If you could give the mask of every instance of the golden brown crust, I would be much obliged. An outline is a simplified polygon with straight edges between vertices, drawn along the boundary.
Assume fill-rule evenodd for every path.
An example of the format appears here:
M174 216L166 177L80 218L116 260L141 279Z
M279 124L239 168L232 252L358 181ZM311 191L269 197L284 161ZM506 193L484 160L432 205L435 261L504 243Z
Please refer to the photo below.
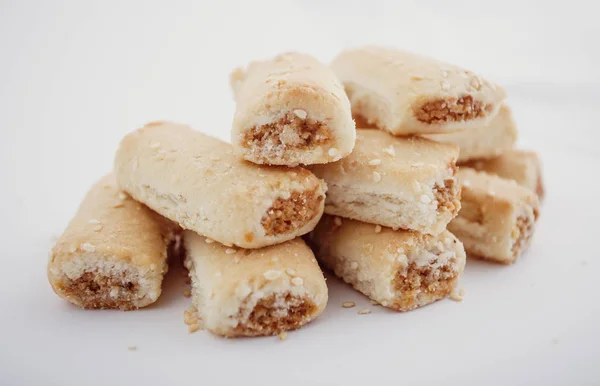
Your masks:
M319 214L319 210L324 197L315 190L311 191L295 192L288 199L278 198L267 211L261 222L265 231L266 235L271 235L284 234L297 229Z
M494 109L493 105L484 105L481 101L475 100L470 94L459 98L452 98L438 99L427 102L419 106L414 106L414 116L421 122L429 124L437 124L450 122L463 121L479 118L483 118L489 115Z

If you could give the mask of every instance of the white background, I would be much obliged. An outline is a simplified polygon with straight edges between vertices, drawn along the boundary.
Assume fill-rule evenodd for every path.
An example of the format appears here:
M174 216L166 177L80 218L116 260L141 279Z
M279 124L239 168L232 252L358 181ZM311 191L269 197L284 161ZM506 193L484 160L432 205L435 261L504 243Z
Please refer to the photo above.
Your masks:
M39 1L1 1L0 6L0 182L1 235L0 270L0 385L88 385L353 384L451 384L472 385L537 384L576 385L600 384L600 326L598 206L600 71L600 26L594 1L388 1L345 1L209 2ZM330 277L330 303L323 317L280 342L274 338L223 340L202 331L189 336L181 314L191 302L182 296L183 284L177 268L168 275L163 296L155 306L136 312L80 311L53 295L45 275L46 255L54 239L61 233L90 185L111 168L114 152L123 135L151 120L166 119L188 123L207 133L227 139L234 107L227 77L231 68L287 50L306 51L327 62L342 48L373 42L413 50L463 65L505 85L521 131L521 145L538 150L544 159L547 195L531 251L510 268L469 260L462 282L467 294L462 304L446 300L414 312L399 314L371 306L363 296ZM341 309L341 302L355 300L358 308ZM358 316L357 310L369 307L374 313Z

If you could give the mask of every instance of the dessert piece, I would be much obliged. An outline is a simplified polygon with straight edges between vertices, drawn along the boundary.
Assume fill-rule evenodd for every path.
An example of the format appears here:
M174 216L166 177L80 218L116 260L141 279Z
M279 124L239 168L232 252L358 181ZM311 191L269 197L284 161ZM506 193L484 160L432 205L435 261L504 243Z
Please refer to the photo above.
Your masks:
M103 178L88 192L77 213L52 249L48 266L48 277L53 289L59 296L80 307L87 309L110 309L133 310L146 306L156 301L161 293L161 286L164 275L167 271L167 253L169 245L174 239L177 226L168 220L163 218L146 207L128 197L118 189L113 175L108 175Z
M296 53L287 53L278 56L271 60L251 62L246 70L238 69L231 74L231 82L237 104L232 130L232 143L237 154L249 161L260 164L296 166L300 164L316 164L332 162L338 160L351 152L354 145L355 135L355 127L351 114L350 104L342 86L330 68L310 56Z
M479 172L472 169L461 167L457 174L462 184L461 210L456 218L449 223L448 229L462 241L469 256L507 264L512 263L528 248L539 212L539 202L535 193L511 180L507 180L484 172Z
M311 170L328 183L328 191L325 203L325 213L382 225L397 229L401 228L429 234L438 234L442 232L450 220L456 216L460 207L460 188L455 178L456 169L455 164L459 151L456 146L438 143L418 137L402 138L393 136L380 130L358 129L355 149L350 155L335 163L311 166Z
M503 89L462 68L409 52L372 46L344 51L335 58L331 66L344 86L351 103L353 115L362 117L370 124L396 135L420 134L450 132L483 125L496 114L503 100L506 96Z
M192 284L192 299L204 328L216 334L229 337L246 336L275 335L287 330L296 329L313 320L322 313L327 303L328 293L324 277L311 251L301 238L294 239L281 244L260 249L248 250L229 248L190 231L185 231L183 237L186 254L185 265L188 269Z
M537 153L532 151L514 150L508 150L501 155L492 159L472 161L464 164L465 166L489 173L494 174L506 179L514 180L519 184L535 192L541 200L544 196L544 192L541 163Z
M510 108L505 104L501 106L497 115L491 119L489 123L462 131L452 133L423 135L424 137L439 142L456 144L460 149L458 161L463 162L474 159L491 158L501 154L512 149L517 140L518 132Z
M389 228L348 219L325 215L316 228L307 237L319 261L334 272L339 277L370 298L385 306L398 311L407 311L433 302L449 295L456 285L465 265L465 253L462 243L447 230L436 236L401 230L395 231Z
M234 155L231 145L193 130L185 125L162 122L149 124L124 138L116 155L115 170L119 186L136 199L166 217L178 223L185 229L189 229L227 245L236 245L246 248L257 248L290 240L313 229L323 212L325 184L304 168L266 167L255 165L240 159Z

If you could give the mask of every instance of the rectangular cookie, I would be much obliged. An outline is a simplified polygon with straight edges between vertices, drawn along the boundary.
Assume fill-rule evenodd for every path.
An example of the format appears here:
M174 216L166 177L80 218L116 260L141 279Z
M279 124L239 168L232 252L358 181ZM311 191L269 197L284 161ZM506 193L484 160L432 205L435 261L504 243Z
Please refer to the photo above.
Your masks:
M431 303L448 296L457 284L465 265L465 253L462 243L447 230L436 236L401 230L395 231L389 228L348 219L325 215L315 229L307 237L319 261L334 272L339 277L370 298L385 306L398 311L408 311Z
M465 162L473 159L492 158L512 149L517 140L518 132L510 108L504 103L500 109L497 115L490 120L489 123L452 133L423 135L423 137L439 142L456 144L460 149L458 162Z
M183 237L186 254L185 265L191 278L193 303L197 309L204 328L216 334L228 337L274 335L284 331L296 329L313 320L322 313L327 303L328 293L324 277L311 251L300 237L278 245L252 250L235 249L226 247L189 231L185 231Z
M495 115L506 95L502 88L462 68L409 52L374 46L368 46L360 48L347 50L338 55L330 65L344 86L351 103L353 115L362 117L366 122L395 135L421 134L451 132L484 125L491 118Z
M341 84L330 68L308 55L296 53L284 53L270 60L251 62L245 70L238 68L231 74L231 82L237 104L232 129L231 141L237 154L249 161L260 164L295 166L299 164L318 164L332 162L338 160L351 152L354 145L355 127L351 114L350 103Z
M442 144L418 137L395 137L381 130L369 129L358 129L355 149L350 155L335 163L310 166L314 174L328 182L328 191L325 203L325 213L395 228L407 229L429 234L437 234L442 233L449 221L456 216L460 207L460 189L455 177L458 149L455 145Z
M462 185L461 210L456 218L449 223L448 229L462 241L469 256L507 264L513 263L529 246L539 211L539 202L535 193L511 180L507 180L497 176L474 170L469 168L461 167L457 173Z
M90 309L111 309L132 310L144 307L156 301L161 293L161 286L164 275L167 271L167 253L169 245L173 240L177 226L127 196L118 189L113 174L103 178L88 192L77 213L51 251L47 272L49 281L56 294L81 308Z
M466 163L464 165L480 171L484 171L491 174L494 174L506 179L514 180L519 184L533 191L542 199L544 195L544 188L543 184L541 163L537 153L532 151L528 151L511 149L494 158L477 160Z
M137 200L166 217L191 230L227 245L235 245L246 248L257 248L287 241L306 233L313 229L323 212L326 184L304 168L265 167L247 162L235 156L231 145L196 131L185 125L156 121L126 136L122 141L115 160L115 171L119 186Z

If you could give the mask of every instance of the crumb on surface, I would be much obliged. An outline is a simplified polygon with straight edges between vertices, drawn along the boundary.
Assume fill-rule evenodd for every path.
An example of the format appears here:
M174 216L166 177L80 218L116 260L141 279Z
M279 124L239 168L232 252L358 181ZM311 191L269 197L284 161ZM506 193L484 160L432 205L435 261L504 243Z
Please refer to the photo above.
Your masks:
M286 340L288 333L287 335L287 331L283 331L278 334L278 338L281 342L282 341Z
M343 308L351 308L356 306L355 302L354 302L346 301L348 302L343 302L342 305Z
M362 309L358 311L359 316L360 315L364 315L372 313L371 312L371 310L369 309Z

